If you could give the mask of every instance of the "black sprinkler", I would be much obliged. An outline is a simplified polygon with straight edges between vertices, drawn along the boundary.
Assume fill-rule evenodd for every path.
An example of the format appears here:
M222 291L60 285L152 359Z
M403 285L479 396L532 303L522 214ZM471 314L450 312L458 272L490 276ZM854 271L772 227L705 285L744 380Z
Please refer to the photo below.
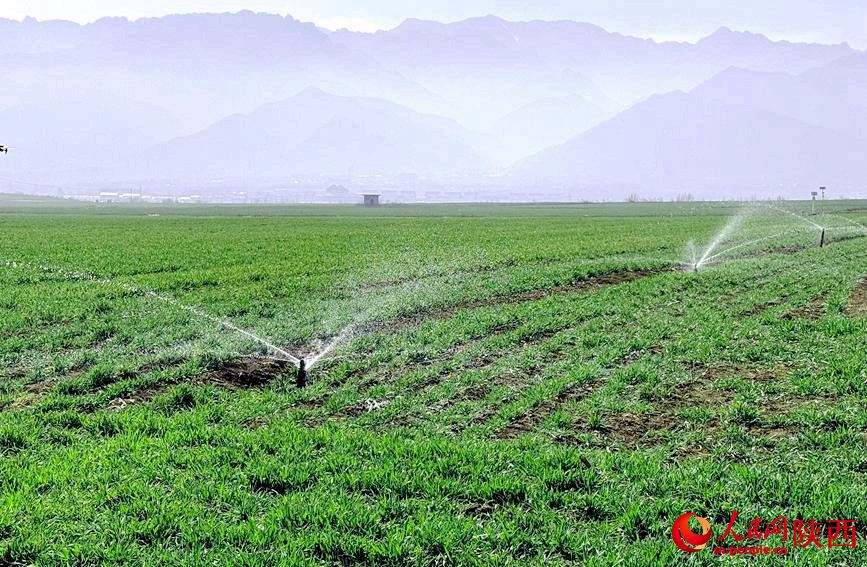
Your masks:
M305 364L305 362L302 358L299 362L298 370L296 378L296 385L298 388L302 388L306 387L307 383L307 374Z

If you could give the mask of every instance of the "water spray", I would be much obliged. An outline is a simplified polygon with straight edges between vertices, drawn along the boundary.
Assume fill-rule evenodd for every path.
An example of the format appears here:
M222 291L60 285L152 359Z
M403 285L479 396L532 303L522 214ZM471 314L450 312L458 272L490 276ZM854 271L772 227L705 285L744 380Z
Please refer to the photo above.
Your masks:
M837 213L830 213L841 218L847 221L853 225L863 230L867 231L867 226L852 219ZM847 228L845 227L834 227L837 228Z
M810 220L805 217L791 211L772 205L767 204L766 206L774 210L788 214L791 216L807 223L819 230L823 230L824 227L815 222Z
M697 272L699 268L709 260L714 250L721 244L728 239L730 234L736 227L742 223L745 218L754 212L748 209L740 212L729 220L715 236L705 249L697 262L693 262L693 271Z
M735 250L742 248L768 240L774 239L791 233L804 231L804 229L799 227L799 228L789 230L765 237L760 238L727 248L711 256L707 257L704 261L704 263L709 263L723 255Z
M201 318L205 319L221 326L227 329L238 333L256 342L285 357L286 360L296 365L300 364L301 359L278 347L265 339L235 325L227 320L216 317L201 311L191 306L181 303L173 298L162 295L152 290L137 288L127 284L110 282L112 280L99 280L101 284L103 282L113 283L128 291L132 292L143 293L149 296L191 313Z
M267 340L235 325L229 321L206 313L194 307L185 304L171 297L166 296L150 289L138 287L86 272L72 271L40 264L39 268L46 272L53 272L69 279L91 281L102 285L118 287L128 292L145 295L190 313L200 318L216 324L224 328L242 335L266 347L273 352L281 356L284 360L299 366L301 359L278 347ZM5 266L15 268L25 264L12 261L7 261Z
M723 255L735 250L767 240L774 239L789 233L803 231L802 226L793 230L787 230L770 236L759 238L740 244L732 246L721 251L715 252L720 245L727 241L734 230L750 215L754 213L755 209L747 209L739 212L728 221L714 237L704 250L700 258L696 260L693 253L692 262L684 265L693 272L698 272L700 267L713 262ZM783 213L784 213L820 231L819 247L823 248L825 244L827 227L821 225L799 214L771 204L763 203L759 205ZM867 230L864 226L850 219L846 220Z

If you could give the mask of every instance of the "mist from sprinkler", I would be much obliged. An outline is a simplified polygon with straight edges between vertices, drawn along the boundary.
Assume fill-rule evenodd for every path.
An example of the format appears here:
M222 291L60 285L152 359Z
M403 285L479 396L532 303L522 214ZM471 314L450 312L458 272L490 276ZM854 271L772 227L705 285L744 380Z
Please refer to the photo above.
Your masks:
M87 272L70 270L43 264L39 265L11 260L6 260L5 265L9 268L27 267L45 272L57 274L67 279L88 281L102 285L115 287L131 293L144 295L192 314L198 318L245 337L267 348L277 356L255 356L264 359L291 363L297 367L296 384L301 389L310 383L308 372L336 349L349 341L356 335L357 325L353 324L346 327L336 336L316 350L305 357L296 356L268 340L225 319L214 316L199 309L181 302L174 298L144 287L139 287Z
M740 211L730 219L714 237L702 253L701 257L691 265L692 271L697 272L699 268L706 264L716 248L728 239L733 231L748 217L754 214L754 209L745 209Z
M785 213L795 218L807 223L811 225L815 228L819 230L823 230L826 228L816 223L803 216L788 210L769 204L764 205L774 210Z
M120 283L122 284L116 284L128 291L143 293L158 300L165 302L173 306L191 313L201 318L217 324L227 329L238 333L252 340L285 357L286 361L293 363L297 366L301 363L301 359L278 347L267 340L251 332L241 328L226 320L218 317L213 316L191 306L182 303L174 299L151 290L138 288Z
M696 271L696 267L698 262L696 249L694 241L691 240L687 242L685 249L686 249L686 257L691 260L685 262L681 262L680 265L686 269L687 268L691 271Z
M801 227L780 232L776 234L755 239L726 248L720 251L716 251L722 244L726 242L743 221L755 213L759 207L750 208L740 211L730 219L714 237L705 249L699 259L695 261L694 246L690 241L687 250L692 252L692 261L684 265L695 273L702 267L713 263L722 256L736 250L765 241L770 240L795 232L815 229L821 232L819 246L824 248L826 230L846 227L830 227L823 226L799 214L771 204L764 203L759 205L786 214L809 225L812 229ZM840 216L851 223L867 231L867 227L853 220Z
M845 216L841 215L837 213L831 213L835 216L837 216L847 221L853 225L867 232L867 226L859 222ZM841 227L830 227L834 229L850 228L849 226L845 226Z
M342 331L317 352L306 358L308 369L311 369L315 366L322 360L331 354L333 350L351 340L355 335L355 325L350 325Z
M296 385L303 388L309 383L308 372L332 354L334 350L350 341L363 328L356 323L350 324L317 350L304 357L296 356L272 343L272 342L225 319L214 316L192 306L183 303L173 298L150 289L135 286L85 272L74 271L43 265L37 266L44 271L56 273L70 279L88 280L103 285L115 286L132 293L142 294L192 314L199 318L241 335L265 347L277 356L265 358L294 364L297 368ZM696 272L701 267L714 263L722 256L738 249L804 229L803 227L756 239L718 251L717 250L745 220L754 214L757 208L749 208L740 211L732 217L714 237L699 257L694 243L690 241L687 245L687 254L690 260L685 266ZM770 208L785 213L818 229L823 231L823 244L825 227L793 212L771 205L764 205ZM857 227L867 231L867 227L851 219L838 215ZM29 264L7 261L5 266L13 268ZM830 227L834 229L847 227Z
M735 250L759 243L767 240L771 240L789 234L796 232L802 232L805 230L802 226L797 228L788 230L769 236L756 239L727 248L717 253L706 258L703 263L705 265L713 262L718 258L726 254Z
M285 358L279 359L299 366L301 359L275 345L266 339L236 325L227 320L211 315L168 296L159 293L153 290L135 286L86 272L69 270L40 264L38 268L46 272L57 274L68 279L90 281L101 285L117 287L131 293L142 294L190 313L201 319L208 321L228 330L235 332L264 346L273 352ZM35 267L35 265L13 261L6 261L6 267L17 268L23 266Z

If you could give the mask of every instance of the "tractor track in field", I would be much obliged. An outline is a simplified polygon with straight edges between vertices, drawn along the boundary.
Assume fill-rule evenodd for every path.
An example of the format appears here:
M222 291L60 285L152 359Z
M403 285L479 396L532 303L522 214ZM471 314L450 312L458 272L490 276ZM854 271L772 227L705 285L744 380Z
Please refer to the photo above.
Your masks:
M608 380L601 378L589 383L575 384L565 387L556 397L545 400L541 403L531 408L524 414L514 419L508 424L494 431L496 437L500 439L511 439L533 431L548 417L570 402L580 401L589 397L605 386ZM655 345L644 349L634 350L614 360L610 365L606 365L606 370L611 371L636 361L648 354L653 355L661 352L661 347Z
M312 418L311 424L319 424L328 419L354 418L383 407L398 397L422 395L460 372L486 371L501 358L509 355L512 349L500 349L493 352L481 353L443 372L421 376L418 380L395 389L379 401L368 398L362 402L347 406L328 415L319 415ZM440 413L462 402L475 400L480 391L484 390L489 393L496 387L508 387L517 392L532 381L532 377L537 376L545 366L564 360L567 356L568 344L546 354L547 358L537 361L530 367L510 369L490 377L488 383L468 387L469 398L465 399L458 398L436 401L430 409L434 413ZM524 349L534 347L596 316L571 321L568 325L549 328L537 329L523 336L512 346L519 346ZM420 363L415 363L410 367L404 366L393 368L384 374L363 381L359 384L362 394L379 385L396 381L401 375L431 367L436 360L426 359ZM474 417L461 429L484 422L499 410L501 404L484 408L492 413ZM454 357L474 344L475 339L469 339L454 346L443 354ZM497 335L516 330L520 326L510 323L496 327ZM637 352L633 351L617 359L616 366L634 361ZM408 418L409 414L403 414L394 418L399 421ZM364 372L357 370L352 375L357 376ZM652 346L647 352L658 352ZM328 400L323 399L320 406Z
M669 272L670 268L654 270L624 270L580 279L571 284L518 292L513 294L496 296L480 300L459 303L444 307L419 311L387 321L373 323L359 327L359 332L394 334L428 320L448 319L462 310L501 305L514 304L542 299L549 296L573 293L585 293ZM398 376L434 365L435 360L425 359L390 370L383 374L363 380L359 386L366 391L375 386L393 381ZM495 355L488 354L469 361L448 372L484 369L494 362ZM525 346L535 344L566 329L557 328L541 330L523 338L521 344ZM441 382L444 377L427 377L410 386L415 390L428 389ZM447 353L454 357L473 344L476 338L469 338L454 345ZM521 323L512 321L504 323L491 331L497 334L514 331ZM353 377L365 374L365 369L357 369L352 372ZM327 399L320 399L320 406L326 403ZM321 421L321 415L316 421Z
M479 274L487 274L500 272L515 267L541 267L571 262L586 263L601 262L612 257L561 256L561 257L531 259L523 261L512 259L499 264L447 270L441 270L410 276L398 277L379 281L363 283L356 286L344 286L340 289L355 291L370 291L402 286L439 278L473 276ZM641 255L628 258L631 260L636 261L641 259Z
M441 307L421 310L386 321L378 321L359 326L359 331L363 333L379 332L393 334L428 320L447 319L464 310L523 303L540 300L550 296L592 292L604 288L650 277L672 271L672 268L649 270L631 270L611 272L579 279L570 284L527 290L475 300L461 302Z
M462 302L443 307L423 310L387 321L377 322L360 326L357 332L394 334L429 320L447 319L464 310L534 301L550 296L577 293L586 293L671 271L667 268L654 270L626 270L582 278L570 284L524 291L477 300ZM112 400L108 407L117 409L149 401L181 383L199 385L208 384L231 390L265 387L274 378L291 370L295 366L290 362L252 357L244 357L208 371L195 378L171 383L161 383ZM402 367L362 383L366 390L407 372L407 367ZM563 329L541 331L524 339L523 343L532 344ZM315 409L327 403L328 395L302 403L301 407ZM473 338L453 346L453 355L461 352L473 343ZM501 325L497 332L508 332L517 328L517 321ZM304 345L295 345L293 350L302 353L312 350L311 343ZM432 359L417 362L417 369L432 365ZM366 374L365 369L356 369L352 374L357 376ZM440 380L429 379L430 383L420 386L424 388L432 386ZM475 361L470 361L465 367L472 368Z
M686 365L693 377L685 383L678 385L667 395L655 401L650 411L644 413L622 412L606 412L601 415L599 425L579 424L569 433L553 440L564 443L576 443L576 434L595 434L603 441L612 441L628 449L651 448L668 441L665 435L685 429L695 429L704 433L705 441L693 442L675 451L675 458L687 458L707 454L706 445L728 425L741 424L751 435L767 438L773 443L781 439L796 437L798 429L780 421L788 412L801 408L805 403L829 401L822 397L779 395L758 402L754 407L759 411L756 416L733 422L733 417L718 413L695 425L684 418L682 412L687 410L729 407L736 400L735 390L715 387L719 381L736 376L759 383L773 383L782 380L792 369L786 366L761 367L744 364L721 363Z

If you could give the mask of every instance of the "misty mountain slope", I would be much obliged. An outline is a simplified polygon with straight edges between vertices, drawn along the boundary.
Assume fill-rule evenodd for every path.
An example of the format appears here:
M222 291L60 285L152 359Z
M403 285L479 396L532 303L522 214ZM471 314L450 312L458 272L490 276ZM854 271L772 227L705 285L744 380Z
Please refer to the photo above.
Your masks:
M471 128L486 130L505 115L535 101L566 96L581 96L616 112L656 92L689 89L730 66L797 73L855 52L847 47L774 42L762 36L723 29L696 44L655 41L611 33L595 25L569 21L511 22L491 15L447 24L410 19L392 30L368 34L344 31L328 32L293 18L245 11L234 14L189 14L134 20L106 18L85 26L66 22L0 21L5 53L0 71L0 105L23 104L44 92L94 88L169 108L184 122L186 132L195 132L231 114L248 112L269 101L282 100L310 84L341 95L385 98L420 111L448 116Z
M527 90L537 89L517 106L555 95L541 92L532 79L546 70L570 68L581 72L624 108L654 93L678 89L687 90L732 65L750 69L798 73L856 52L845 45L800 44L771 40L762 35L723 28L695 44L682 42L658 42L609 32L595 25L569 21L510 22L492 15L450 23L408 20L393 30L371 34L343 31L332 34L334 41L356 52L366 53L447 99L458 101L464 96L473 102L471 89L461 87L470 77L481 93L491 93L500 88L501 96L512 96ZM587 96L580 89L568 94Z
M180 121L167 109L136 101L125 101L90 92L86 97L78 99L46 99L27 104L17 105L0 111L0 130L6 143L16 148L14 159L7 164L8 172L41 174L72 169L111 165L129 165L137 153L159 142L173 138L181 132Z
M500 119L489 131L491 142L491 153L496 154L503 163L512 163L516 160L537 152L547 147L563 143L577 135L611 117L612 113L605 108L583 97L574 95L540 99L526 105Z
M86 89L113 93L120 98L132 98L169 108L182 119L187 133L196 132L231 114L251 111L263 104L288 98L307 86L316 85L342 95L387 98L421 111L438 113L449 104L366 54L354 52L333 42L325 31L289 17L243 12L235 14L188 14L130 21L125 18L105 18L84 26L68 22L0 21L0 31L7 32L12 41L2 47L7 51L0 66L0 107L27 103L51 90L60 98Z
M694 44L693 50L706 60L715 60L728 66L734 66L763 71L780 71L792 73L800 73L817 66L823 65L845 56L859 53L845 44L830 45L811 43L797 43L786 41L774 41L763 35L746 31L734 31L727 27L721 27L717 31Z
M0 20L3 58L0 68L0 108L18 116L0 115L4 143L21 149L5 167L23 179L49 174L70 183L100 180L196 180L229 177L243 179L416 173L421 175L489 172L549 145L566 142L654 93L699 88L687 98L737 107L731 116L745 127L766 120L767 142L791 156L791 144L810 123L828 144L858 136L867 129L864 54L846 46L789 43L724 28L696 43L655 41L613 33L591 24L568 21L511 22L491 15L447 24L410 19L394 29L371 34L324 30L292 18L246 11L235 14L194 14L141 19L108 18L89 24ZM586 178L629 177L629 169L617 155L621 148L611 141L610 151L580 170ZM716 111L692 109L692 121L707 121L706 128L692 133L710 147L737 136L717 121ZM666 133L663 124L622 125L623 135L658 143L641 128L665 132L661 153L689 129L689 121L678 131ZM713 172L712 156L697 156L673 169L686 178L729 178ZM62 100L87 98L91 92L102 93L91 103L101 111L93 115L64 107ZM180 130L153 112L153 107L165 109L182 122ZM681 119L677 107L662 111L668 121ZM731 159L746 160L751 156L720 147ZM646 173L644 180L661 177L648 163ZM334 94L313 91L293 96L310 85ZM141 100L144 107L124 106L123 100ZM741 76L725 70L733 66L748 70ZM763 167L772 172L775 158L771 154ZM745 172L747 180L762 176L758 170ZM51 117L70 117L62 128ZM797 166L811 164L808 155Z
M724 27L696 43L676 42L661 42L614 33L592 24L570 21L539 21L514 22L490 15L449 23L410 19L391 30L367 33L342 30L331 35L335 42L358 52L365 52L393 65L410 68L468 66L477 67L481 62L486 68L521 65L573 65L582 70L628 63L650 63L658 60L679 63L701 61L712 67L740 66L750 68L801 72L856 52L845 45L825 45L774 41L761 34L734 31Z
M0 44L0 54L33 54L57 52L73 48L82 42L85 28L73 22L59 20L45 21L40 22L33 18L25 18L22 22L0 18L0 36L3 40Z
M692 93L704 99L748 106L784 114L815 125L835 129L851 137L867 138L867 56L845 58L798 75L758 72L735 68L728 69L694 89Z
M454 121L420 113L385 100L334 96L311 87L296 96L281 102L268 104L248 114L231 116L192 136L177 139L152 150L146 172L158 178L263 178L304 174L329 175L344 175L351 170L353 174L442 173L480 169L484 165L473 148L466 140L472 136Z
M236 65L264 67L285 62L314 61L349 62L353 59L348 51L332 42L327 35L313 24L301 22L291 17L242 11L234 14L192 14L172 15L159 18L145 18L132 21L125 18L104 18L85 26L85 40L76 48L80 57L130 65L150 66L156 64L183 67L193 64L200 68L231 66Z
M763 110L706 99L698 95L679 93L657 95L562 145L544 150L518 165L515 172L520 176L582 184L621 184L649 190L683 187L699 189L731 186L789 188L796 184L807 185L830 183L849 186L861 182L867 174L867 165L862 158L865 144L830 129L814 126L787 116Z

